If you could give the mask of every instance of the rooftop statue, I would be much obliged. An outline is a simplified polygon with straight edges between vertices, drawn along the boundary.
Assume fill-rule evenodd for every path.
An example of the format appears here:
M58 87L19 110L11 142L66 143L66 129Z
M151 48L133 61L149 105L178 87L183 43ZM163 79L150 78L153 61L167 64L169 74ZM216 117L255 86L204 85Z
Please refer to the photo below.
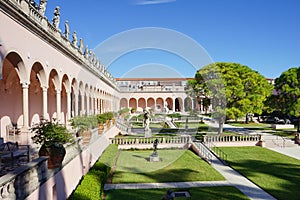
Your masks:
M52 20L53 24L53 26L57 29L59 29L60 17L60 8L61 7L57 6L54 11L54 16Z
M40 14L44 16L46 10L47 0L40 0L39 7L38 6L39 12Z
M84 44L83 40L84 39L80 38L79 45L79 49L81 53L83 52Z
M30 0L29 2L31 6L32 6L37 9L38 7L34 0Z
M66 19L65 24L65 30L64 34L67 40L69 40L69 37L70 33L68 21Z
M87 59L88 59L89 49L88 50L88 45L86 45L84 53L84 57Z
M73 39L72 44L75 46L77 46L77 35L75 30L72 35Z

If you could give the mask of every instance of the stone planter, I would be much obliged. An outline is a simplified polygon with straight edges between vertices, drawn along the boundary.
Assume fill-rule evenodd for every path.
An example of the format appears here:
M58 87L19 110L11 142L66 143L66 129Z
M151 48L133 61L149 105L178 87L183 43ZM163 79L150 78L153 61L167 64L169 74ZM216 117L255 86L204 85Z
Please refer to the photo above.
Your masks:
M63 159L64 159L66 152L66 151L63 145L59 144L54 144L49 147L42 145L39 151L39 156L47 156L48 158L48 169L52 169L56 168L61 167Z

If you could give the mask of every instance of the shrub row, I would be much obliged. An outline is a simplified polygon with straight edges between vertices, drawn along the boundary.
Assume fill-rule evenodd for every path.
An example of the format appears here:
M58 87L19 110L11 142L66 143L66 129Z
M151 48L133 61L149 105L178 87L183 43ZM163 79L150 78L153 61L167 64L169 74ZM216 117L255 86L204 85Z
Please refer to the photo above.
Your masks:
M104 194L104 185L106 182L110 174L111 168L113 164L115 156L117 152L117 147L114 145L110 145L104 152L101 157L90 170L82 179L76 189L68 199L71 200L81 200L83 199L98 200L102 198Z

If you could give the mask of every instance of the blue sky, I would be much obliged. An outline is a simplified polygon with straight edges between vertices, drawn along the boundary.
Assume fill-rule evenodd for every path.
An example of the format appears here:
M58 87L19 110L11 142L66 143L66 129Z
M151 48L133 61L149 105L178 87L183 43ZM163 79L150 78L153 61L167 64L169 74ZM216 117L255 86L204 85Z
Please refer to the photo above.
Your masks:
M243 0L95 0L75 1L67 0L63 1L49 0L47 5L46 16L52 20L54 7L59 5L61 9L61 20L60 29L64 31L64 21L68 20L72 33L75 29L79 38L83 38L85 43L93 49L116 34L133 29L148 27L158 27L176 31L195 41L206 51L213 61L237 62L248 66L269 78L276 78L284 71L291 67L300 67L300 0L253 0L249 1ZM153 69L165 66L174 69L174 73L178 73L186 77L193 77L195 72L200 66L194 66L185 59L175 54L157 49L144 49L133 51L123 55L112 63L105 63L105 58L100 58L109 69L114 77L120 77L142 66L157 65ZM153 73L158 76L165 76L165 69L162 73ZM144 76L153 76L147 71Z

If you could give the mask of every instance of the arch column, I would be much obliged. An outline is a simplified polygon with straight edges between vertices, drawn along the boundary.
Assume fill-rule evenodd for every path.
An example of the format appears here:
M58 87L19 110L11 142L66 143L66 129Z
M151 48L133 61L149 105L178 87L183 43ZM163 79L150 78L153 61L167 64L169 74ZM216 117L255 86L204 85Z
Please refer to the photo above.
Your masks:
M87 98L85 99L87 99L87 103L86 114L89 115L90 115L90 96L91 95L87 94Z
M75 107L74 105L75 112L74 110L75 114L74 112L75 116L78 116L79 111L79 107L78 103L79 93L78 95L75 91L74 94L74 99Z
M57 121L60 122L61 118L61 90L57 90L56 93L56 110L57 114L56 118L57 116Z
M23 128L24 130L28 130L29 126L29 103L28 92L29 84L27 83L22 83L23 102Z
M85 98L85 95L83 94L81 94L81 109L80 114L81 116L84 115L85 100L84 96Z
M175 112L175 106L176 98L174 98L176 97L172 98L173 105L172 106L172 111Z
M185 102L183 98L181 102L182 102L182 112L185 112L185 107L184 102Z
M94 94L92 98L91 109L92 113L91 113L93 116L96 112L96 108L95 110L96 106L96 101L94 96Z
M48 109L47 111L48 105L48 98L47 93L48 87L42 87L42 90L43 94L42 92L43 104L43 119L45 119L49 120L48 113Z
M67 117L66 124L71 118L71 105L72 107L71 100L71 92L69 91L70 92L66 92L67 98Z

